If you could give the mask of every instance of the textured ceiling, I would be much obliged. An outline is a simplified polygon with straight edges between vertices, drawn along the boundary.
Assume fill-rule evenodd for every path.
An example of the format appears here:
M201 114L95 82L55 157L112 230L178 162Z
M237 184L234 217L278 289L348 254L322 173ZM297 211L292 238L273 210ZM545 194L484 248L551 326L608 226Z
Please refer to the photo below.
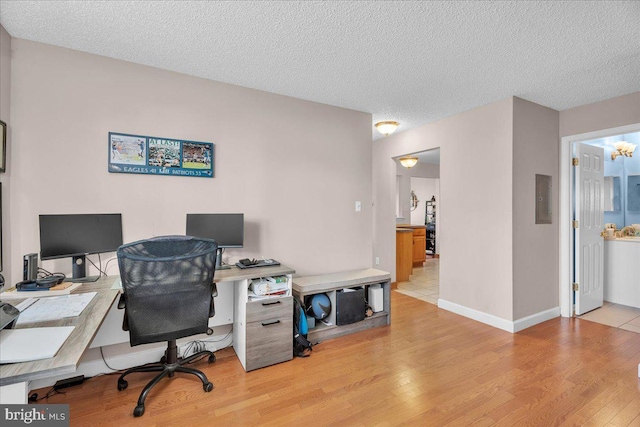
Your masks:
M640 90L640 2L525 1L427 2L342 1L338 2L204 1L0 1L0 22L13 37L46 43L247 87L372 113L373 121L396 120L402 123L399 132L513 95L560 110Z

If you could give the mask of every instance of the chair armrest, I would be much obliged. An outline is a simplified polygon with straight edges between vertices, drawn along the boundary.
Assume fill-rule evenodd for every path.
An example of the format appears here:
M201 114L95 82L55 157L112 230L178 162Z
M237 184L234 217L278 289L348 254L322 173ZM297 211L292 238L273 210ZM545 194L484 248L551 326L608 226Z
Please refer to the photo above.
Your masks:
M129 329L126 310L125 297L124 293L121 293L118 302L118 309L125 309L125 312L123 318L122 330L125 331L129 331Z
M117 308L120 309L124 309L125 307L125 298L124 293L121 293L119 299Z
M211 299L209 317L214 317L215 313L215 303L214 298L218 296L217 285L213 283Z

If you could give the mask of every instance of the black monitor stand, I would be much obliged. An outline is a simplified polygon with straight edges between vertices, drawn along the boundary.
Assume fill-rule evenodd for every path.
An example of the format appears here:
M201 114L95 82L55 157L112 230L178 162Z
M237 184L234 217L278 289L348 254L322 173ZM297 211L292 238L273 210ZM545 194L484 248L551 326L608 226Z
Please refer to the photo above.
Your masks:
M86 258L84 255L72 257L72 275L73 277L68 280L75 283L81 283L94 282L98 280L100 276L86 276Z
M215 270L222 270L229 269L232 267L229 265L223 265L222 262L222 254L224 249L222 248L218 248L217 250L216 257Z

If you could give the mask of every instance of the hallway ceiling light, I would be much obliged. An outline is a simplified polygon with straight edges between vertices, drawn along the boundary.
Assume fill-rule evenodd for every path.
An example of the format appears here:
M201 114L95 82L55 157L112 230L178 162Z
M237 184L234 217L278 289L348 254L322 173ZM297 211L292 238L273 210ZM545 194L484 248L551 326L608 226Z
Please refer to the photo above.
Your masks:
M617 156L622 156L631 157L636 148L636 145L625 141L619 141L613 144L616 150L611 153L612 160L615 160Z
M382 134L386 136L387 136L395 131L399 125L399 123L395 121L382 121L375 124L376 129Z
M416 165L418 161L418 158L410 156L406 156L399 159L401 165L409 169L410 168Z

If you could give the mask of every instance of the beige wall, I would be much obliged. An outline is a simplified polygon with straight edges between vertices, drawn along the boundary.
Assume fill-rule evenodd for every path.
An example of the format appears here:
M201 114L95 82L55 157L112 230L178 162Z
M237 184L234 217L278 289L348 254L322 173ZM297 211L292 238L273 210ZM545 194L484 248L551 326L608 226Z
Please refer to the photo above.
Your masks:
M513 142L513 288L514 321L540 312L558 307L559 302L558 283L559 265L558 204L559 184L558 139L559 113L555 110L514 97L513 126L514 131ZM535 174L552 176L552 224L535 224Z
M370 267L372 247L372 183L371 115L359 112L215 82L107 58L13 38L11 109L14 135L11 165L13 172L10 216L11 228L16 231L9 248L13 257L11 280L19 280L21 254L39 251L38 213L122 212L125 242L157 235L184 233L186 212L245 212L245 249L229 251L232 263L243 257L272 257L296 269L302 275ZM108 149L107 136L109 131L211 142L215 143L215 179L117 174L107 172ZM44 262L46 269L70 271L70 259ZM355 201L362 201L362 212L355 212ZM108 273L117 272L113 262Z
M395 163L393 157L440 147L440 187L439 218L442 238L438 240L440 254L440 299L504 319L512 319L513 295L512 272L512 117L513 99L509 98L480 108L375 141L373 150L374 192L374 257L380 257L380 268L393 272L395 279Z
M12 124L10 111L11 93L11 38L4 28L0 25L0 119L7 124L7 138L10 142L12 132L11 129ZM9 161L6 161L6 172L0 174L0 181L2 185L2 262L3 267L1 270L6 280L9 280L8 273L11 262L11 253L10 249L11 235L11 229L9 226L9 217L8 213L10 208L9 202L10 198L10 175L11 169ZM10 158L11 150L11 144L7 143L5 156Z
M382 268L395 272L393 233L393 202L395 175L390 158L441 146L441 200L438 207L440 225L443 230L439 235L440 261L440 298L464 308L510 321L517 321L536 314L557 312L559 302L558 281L560 265L559 240L559 137L640 123L640 92L559 112L518 98L512 98L464 113L374 142L374 256L380 256ZM535 225L535 174L551 175L553 184L552 199L554 222L549 225Z
M560 137L570 136L590 132L608 129L633 124L640 123L640 92L617 97L602 101L565 110L560 112Z
M8 123L10 110L10 85L11 81L10 77L11 67L11 38L4 27L0 26L0 120Z

